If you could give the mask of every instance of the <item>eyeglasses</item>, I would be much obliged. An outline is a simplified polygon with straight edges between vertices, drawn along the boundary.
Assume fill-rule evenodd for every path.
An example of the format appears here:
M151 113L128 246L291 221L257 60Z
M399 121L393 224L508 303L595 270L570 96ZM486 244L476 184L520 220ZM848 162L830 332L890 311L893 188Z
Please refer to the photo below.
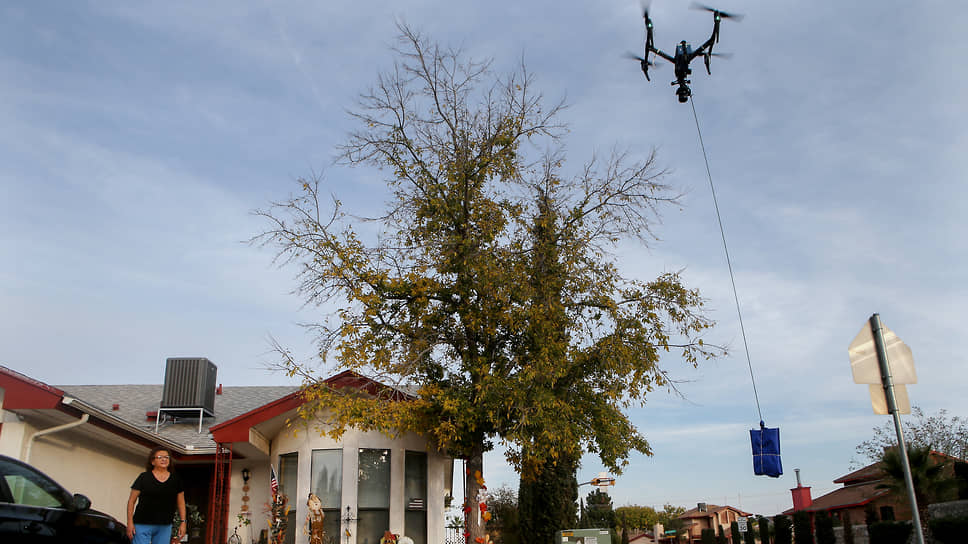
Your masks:
M153 457L157 460L169 460L170 458L170 457L166 455L162 456L160 455Z

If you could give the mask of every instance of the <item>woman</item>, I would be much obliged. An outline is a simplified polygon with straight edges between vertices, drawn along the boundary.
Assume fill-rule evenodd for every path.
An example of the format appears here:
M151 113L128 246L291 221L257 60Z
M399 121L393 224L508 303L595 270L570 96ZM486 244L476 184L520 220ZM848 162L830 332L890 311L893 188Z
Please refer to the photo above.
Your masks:
M186 508L183 483L177 475L170 471L172 464L170 452L162 447L155 447L150 452L147 460L145 472L141 473L131 486L131 491L127 505L127 534L134 544L170 544L172 520L177 508L180 521L178 528L178 537L179 541L186 533Z

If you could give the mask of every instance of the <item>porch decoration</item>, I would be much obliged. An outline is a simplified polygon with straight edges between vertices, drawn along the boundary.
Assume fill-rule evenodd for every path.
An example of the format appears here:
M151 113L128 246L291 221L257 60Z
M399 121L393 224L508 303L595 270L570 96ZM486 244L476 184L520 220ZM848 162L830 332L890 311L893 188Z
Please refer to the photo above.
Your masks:
M324 534L324 514L321 501L314 493L310 493L307 502L308 512L306 521L304 531L309 534L309 544L323 544Z
M241 472L242 473L243 483L242 491L243 491L241 511L245 513L249 512L249 507L248 503L250 500L248 493L250 489L248 482L250 478L250 472L248 468L244 468Z
M482 475L480 471L475 471L474 477L480 487L477 498L478 504L478 514L485 525L492 517L491 511L488 511L487 504L488 495L486 486ZM489 534L485 532L482 537L477 537L475 540L477 544L492 544Z
M283 544L285 539L285 535L288 528L288 514L290 509L288 503L288 498L285 494L277 493L273 497L268 506L269 520L269 540L270 544Z
M351 524L359 519L353 516L351 506L346 506L346 512L341 521L342 521L345 528L344 531L344 540L348 543L351 537L352 537L352 533L349 528Z
M380 544L397 544L397 535L393 534L388 530L385 531L383 536L380 540Z
M279 485L274 468L270 464L270 480L271 500L268 505L269 521L269 542L272 544L282 544L284 543L288 522L288 515L289 511L288 498L285 494L279 493Z
M188 503L186 506L186 523L189 530L185 537L197 538L200 536L203 523L204 524L205 518L195 504ZM173 541L178 538L178 527L182 521L176 511L172 521L172 530L171 537Z

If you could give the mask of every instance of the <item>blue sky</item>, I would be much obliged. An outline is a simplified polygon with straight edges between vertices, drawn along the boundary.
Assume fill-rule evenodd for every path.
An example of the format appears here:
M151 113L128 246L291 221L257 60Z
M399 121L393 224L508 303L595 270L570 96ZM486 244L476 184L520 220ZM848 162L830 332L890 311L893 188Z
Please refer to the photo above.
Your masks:
M350 210L377 210L384 187L380 173L332 165L336 147L354 127L345 110L393 59L389 50L400 19L443 43L459 45L504 72L523 58L548 99L568 99L566 148L571 169L616 145L642 156L654 147L674 186L686 192L682 207L665 209L658 242L647 248L626 243L615 250L624 271L643 279L680 268L687 282L701 290L717 326L708 339L731 346L731 356L693 370L672 358L663 363L679 380L687 401L660 391L631 413L656 452L652 459L636 455L612 491L615 504L726 503L769 515L789 507L794 467L817 496L848 470L855 446L888 417L872 415L865 386L852 384L845 348L874 311L913 348L920 383L907 387L914 405L968 415L961 312L968 301L965 226L968 77L958 6L950 2L854 2L844 7L780 1L729 1L716 7L747 14L743 23L724 22L718 51L735 53L730 60L714 59L712 77L696 65L692 86L731 253L764 419L781 430L785 476L776 480L752 476L747 430L759 422L691 107L675 102L670 65L660 67L649 84L623 52L641 50L643 27L637 2L332 2L21 2L0 8L0 364L53 384L161 383L166 356L207 356L218 365L220 381L231 385L292 383L284 376L265 372L270 336L308 360L313 342L297 324L320 316L292 294L294 269L273 266L271 252L243 243L266 226L249 212L296 189L293 180L319 170ZM657 46L670 51L681 38L700 44L709 34L712 18L683 2L655 0L652 8ZM496 454L488 459L488 485L517 481ZM579 476L594 476L600 468L587 458Z

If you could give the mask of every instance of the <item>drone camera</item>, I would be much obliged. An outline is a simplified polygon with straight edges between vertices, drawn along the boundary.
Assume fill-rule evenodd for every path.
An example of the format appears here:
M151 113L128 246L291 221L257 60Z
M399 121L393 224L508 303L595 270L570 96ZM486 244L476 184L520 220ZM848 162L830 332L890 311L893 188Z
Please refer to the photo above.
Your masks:
M676 91L677 96L680 103L684 103L688 102L691 92L689 88L685 86L680 86Z

